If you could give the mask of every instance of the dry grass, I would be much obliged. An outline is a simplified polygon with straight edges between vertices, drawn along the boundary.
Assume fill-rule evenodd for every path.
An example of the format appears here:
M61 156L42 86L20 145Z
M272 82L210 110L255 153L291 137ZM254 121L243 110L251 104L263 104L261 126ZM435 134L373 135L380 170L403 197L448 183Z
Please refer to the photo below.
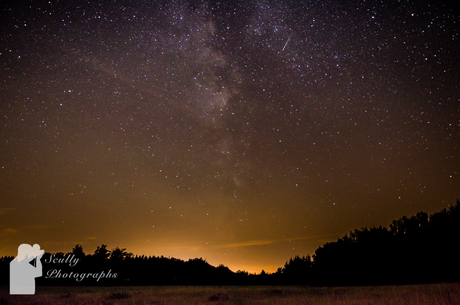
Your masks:
M150 304L203 304L207 305L222 304L228 305L235 304L332 304L342 305L407 304L422 304L439 305L460 304L460 283L451 284L412 285L404 286L347 287L319 288L315 287L295 286L216 287L168 286L153 287L149 286L141 287L37 287L35 296L9 296L7 287L0 287L0 305L9 304L16 305L65 304L69 305L98 304L106 305L127 304L139 305Z

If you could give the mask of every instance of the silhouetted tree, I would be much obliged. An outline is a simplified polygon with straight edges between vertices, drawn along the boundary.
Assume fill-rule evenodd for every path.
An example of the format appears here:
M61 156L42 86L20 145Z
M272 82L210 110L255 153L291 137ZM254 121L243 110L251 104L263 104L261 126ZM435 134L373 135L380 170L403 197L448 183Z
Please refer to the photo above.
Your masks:
M80 258L86 257L85 256L85 254L83 250L83 246L79 244L78 244L73 248L71 253Z
M95 251L93 256L98 260L105 260L109 258L111 254L111 252L107 249L107 245L103 244L100 247L99 245Z
M305 284L312 281L312 269L313 263L310 255L301 257L296 256L285 263L284 268L279 268L277 273L282 273L284 278L285 278L287 283L301 283Z
M133 254L126 251L126 248L121 248L117 247L113 249L112 250L110 254L110 260L115 261L121 261L127 258L133 257L132 256Z

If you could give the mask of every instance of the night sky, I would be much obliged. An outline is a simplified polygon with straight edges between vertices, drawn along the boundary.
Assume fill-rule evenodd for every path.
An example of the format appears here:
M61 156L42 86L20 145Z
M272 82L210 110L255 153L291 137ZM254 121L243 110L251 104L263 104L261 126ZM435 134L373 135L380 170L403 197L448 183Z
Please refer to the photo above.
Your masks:
M444 1L186 1L11 1L0 10L0 255L16 255L19 243L37 243L48 252L69 252L77 243L92 254L98 245L107 244L109 249L121 247L134 254L206 259L212 265L224 264L234 271L273 272L292 256L314 254L315 248L360 227L387 226L395 219L422 211L434 213L455 203L460 194L460 9Z

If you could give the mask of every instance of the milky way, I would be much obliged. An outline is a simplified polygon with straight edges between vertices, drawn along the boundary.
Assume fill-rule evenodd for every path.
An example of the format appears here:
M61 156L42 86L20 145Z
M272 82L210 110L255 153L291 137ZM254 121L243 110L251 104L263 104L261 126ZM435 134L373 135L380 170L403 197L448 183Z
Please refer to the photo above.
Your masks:
M352 3L336 1L114 1L99 3L52 1L41 3L23 2L1 6L0 68L0 219L1 254L13 255L21 242L38 243L47 251L68 251L78 242L90 254L99 244L124 247L136 254L207 258L214 265L222 263L234 270L274 271L293 255L312 254L318 246L361 226L387 226L394 219L422 210L431 213L453 204L459 196L460 91L459 8L433 1L356 1Z

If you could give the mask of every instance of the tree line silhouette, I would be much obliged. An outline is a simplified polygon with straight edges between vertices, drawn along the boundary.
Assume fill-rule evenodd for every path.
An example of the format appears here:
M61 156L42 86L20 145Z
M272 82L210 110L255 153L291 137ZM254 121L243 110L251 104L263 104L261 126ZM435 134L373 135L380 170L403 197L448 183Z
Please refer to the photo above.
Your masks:
M329 242L319 247L312 256L308 255L291 258L274 273L268 274L263 271L259 274L250 274L245 271L233 272L225 265L211 266L204 258L197 258L184 261L173 257L134 255L119 247L109 250L105 244L98 246L93 254L85 254L82 245L77 245L68 253L44 253L42 263L54 258L54 263L43 263L43 276L37 279L37 285L268 285L272 284L281 285L299 284L314 285L362 285L409 284L460 281L460 250L458 246L460 238L460 203L458 199L456 205L431 215L421 212L411 217L403 217L392 222L388 227L377 227L357 229L333 242ZM1 284L8 284L9 264L14 256L0 257ZM72 266L66 259L78 258L78 262ZM101 272L110 273L112 277L100 277ZM61 277L50 277L54 269L54 276L58 269ZM83 280L76 280L81 275L87 275Z

